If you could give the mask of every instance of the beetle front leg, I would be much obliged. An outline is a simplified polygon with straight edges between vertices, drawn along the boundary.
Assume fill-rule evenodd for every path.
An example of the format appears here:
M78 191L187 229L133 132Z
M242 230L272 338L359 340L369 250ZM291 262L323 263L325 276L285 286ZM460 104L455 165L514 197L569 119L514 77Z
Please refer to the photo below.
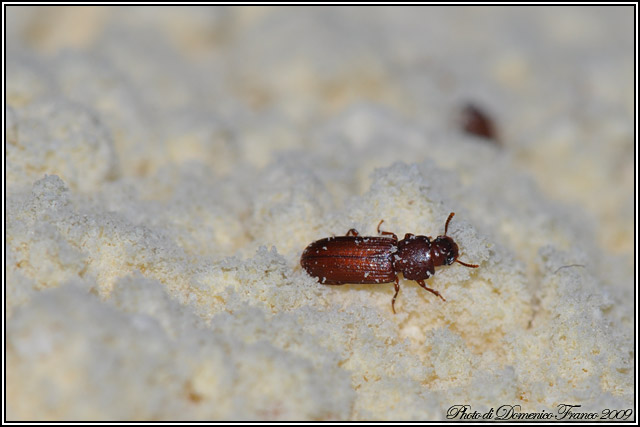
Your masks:
M437 291L431 288L427 287L424 281L422 280L416 280L416 281L421 287L430 292L441 298L444 301L446 301L444 297Z
M395 309L395 302L399 292L399 278L396 274L394 284L395 293L392 299L392 310L394 314L396 314Z

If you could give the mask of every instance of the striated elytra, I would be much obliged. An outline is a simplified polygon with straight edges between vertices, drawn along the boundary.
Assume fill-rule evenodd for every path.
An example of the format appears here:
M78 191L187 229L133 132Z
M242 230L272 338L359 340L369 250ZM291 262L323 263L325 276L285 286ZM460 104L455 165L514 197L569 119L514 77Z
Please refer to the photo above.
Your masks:
M451 212L446 222L444 234L433 240L429 237L407 233L400 242L393 232L380 231L381 220L376 231L383 236L373 237L361 237L355 229L349 230L345 236L329 237L311 243L303 252L300 262L309 275L317 278L320 283L326 285L359 284L394 283L395 293L392 299L392 309L395 315L395 303L399 290L399 272L407 279L416 281L421 287L446 301L439 292L426 286L424 281L435 274L435 266L450 265L456 262L469 268L478 268L476 264L468 264L458 260L459 251L456 242L447 233L449 222L455 214Z

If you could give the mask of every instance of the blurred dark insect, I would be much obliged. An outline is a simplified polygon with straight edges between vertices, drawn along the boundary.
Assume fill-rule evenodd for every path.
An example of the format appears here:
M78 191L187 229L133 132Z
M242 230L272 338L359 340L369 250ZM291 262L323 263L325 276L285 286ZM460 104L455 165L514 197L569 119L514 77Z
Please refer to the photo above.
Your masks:
M472 103L468 103L463 106L460 113L459 124L462 130L469 134L470 134L484 138L498 145L501 145L493 118L489 116L487 112L476 105Z

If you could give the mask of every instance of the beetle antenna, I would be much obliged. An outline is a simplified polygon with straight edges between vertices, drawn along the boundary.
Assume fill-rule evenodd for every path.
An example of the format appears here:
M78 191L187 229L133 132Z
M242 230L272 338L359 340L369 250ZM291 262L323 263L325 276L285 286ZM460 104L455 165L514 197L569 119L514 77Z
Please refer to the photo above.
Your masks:
M445 232L444 234L446 237L448 228L449 222L450 222L452 218L455 214L454 212L451 212L446 221L445 226Z
M480 266L478 265L472 264L468 264L457 259L455 261L467 267L473 268L477 268Z

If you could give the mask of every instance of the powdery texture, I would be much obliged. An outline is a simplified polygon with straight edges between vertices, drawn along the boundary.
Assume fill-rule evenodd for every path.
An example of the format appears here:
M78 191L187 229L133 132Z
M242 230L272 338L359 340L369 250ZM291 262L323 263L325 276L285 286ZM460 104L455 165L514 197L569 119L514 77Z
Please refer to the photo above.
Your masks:
M617 9L566 8L504 9L196 8L180 9L109 8L54 9L32 8L9 8L6 117L7 201L6 205L7 413L8 420L443 420L452 405L467 405L480 412L504 405L520 405L522 412L555 412L559 404L580 404L580 412L630 408L633 403L633 332L632 192L632 104L623 85L633 58L625 14ZM299 257L307 243L354 228L371 236L381 218L387 231L438 236L450 211L456 212L448 233L460 245L461 260L481 265L475 270L456 265L438 268L428 284L446 297L446 302L403 279L394 316L391 311L392 284L322 286L300 268ZM500 127L502 147L458 131L453 119L456 109L470 97L485 101ZM567 73L581 90L568 90L552 77ZM60 25L81 14L87 24L64 31ZM618 79L599 79L610 71Z

